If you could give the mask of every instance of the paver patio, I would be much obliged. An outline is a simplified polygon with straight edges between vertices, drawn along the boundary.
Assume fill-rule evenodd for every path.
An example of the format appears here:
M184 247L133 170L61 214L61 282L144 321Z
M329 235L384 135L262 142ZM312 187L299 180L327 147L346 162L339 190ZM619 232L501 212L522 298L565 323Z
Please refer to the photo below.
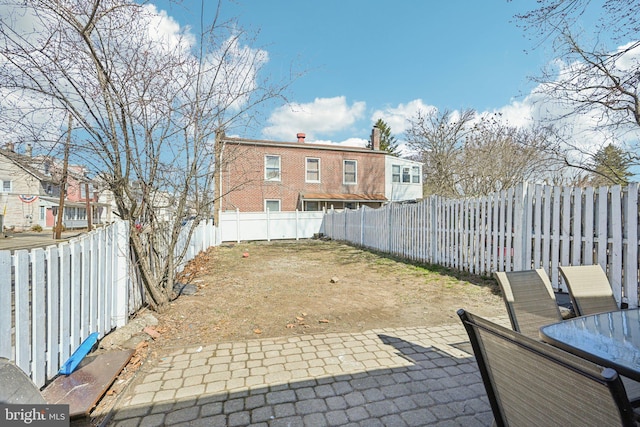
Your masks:
M166 349L143 366L116 405L109 425L118 427L175 425L180 426L328 426L490 426L493 419L483 385L464 329L459 322L443 326L424 328L379 329L360 333L334 333L217 344L205 346ZM491 320L508 326L507 317L499 317Z

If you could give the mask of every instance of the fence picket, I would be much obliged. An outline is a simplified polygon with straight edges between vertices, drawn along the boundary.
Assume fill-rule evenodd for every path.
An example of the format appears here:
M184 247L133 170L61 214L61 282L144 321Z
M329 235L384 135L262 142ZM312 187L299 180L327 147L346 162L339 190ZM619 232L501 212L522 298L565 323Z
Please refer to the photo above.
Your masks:
M623 260L624 270L624 291L627 302L630 308L634 308L638 307L638 268L637 264L638 258L638 183L631 183L628 187L625 209L626 214L625 217L626 222L625 227L626 247L625 256Z
M10 251L2 251L0 254L0 325L4 325L0 329L0 357L9 359L13 359L12 342L12 330L15 330L12 319L12 297L11 299L12 290L11 270L12 259Z
M39 387L45 384L46 374L46 350L46 338L45 334L46 328L46 313L45 309L46 305L45 289L45 253L43 249L39 248L31 251L31 286L32 290L31 297L31 342L32 380Z
M54 246L50 246L46 249L47 269L46 293L47 295L46 313L47 325L47 341L46 345L47 351L47 377L52 378L56 373L61 363L59 356L60 354L58 345L60 337L60 325L59 321L60 315L60 302L59 263L58 248Z
M15 280L14 284L15 304L14 308L15 314L15 364L30 376L32 372L30 362L31 358L30 347L30 342L29 295L30 291L29 274L29 253L25 250L17 250L14 255Z

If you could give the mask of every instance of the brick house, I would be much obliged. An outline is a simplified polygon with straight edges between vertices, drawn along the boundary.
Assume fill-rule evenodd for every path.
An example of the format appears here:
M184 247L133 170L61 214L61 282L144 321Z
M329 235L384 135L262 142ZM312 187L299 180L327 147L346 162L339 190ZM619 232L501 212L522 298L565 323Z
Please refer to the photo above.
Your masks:
M372 149L358 147L312 144L305 143L305 134L299 132L296 142L283 142L224 137L220 190L221 198L220 209L224 211L237 210L245 212L274 211L317 211L325 209L356 209L361 206L378 207L391 200L385 196L388 181L392 179L391 174L386 174L387 153L379 149L379 133L375 127L372 136ZM421 178L418 184L421 193Z

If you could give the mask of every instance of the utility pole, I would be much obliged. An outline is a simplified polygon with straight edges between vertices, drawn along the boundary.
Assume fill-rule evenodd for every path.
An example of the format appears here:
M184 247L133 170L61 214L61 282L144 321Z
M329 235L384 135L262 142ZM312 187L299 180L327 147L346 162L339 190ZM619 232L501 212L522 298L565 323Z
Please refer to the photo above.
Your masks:
M92 212L91 201L89 191L89 184L87 181L85 184L85 195L86 205L87 227L87 232L91 231L92 229Z
M68 169L68 164L69 150L71 139L72 117L73 116L69 115L69 119L68 132L67 138L64 149L64 155L62 176L60 182L60 192L58 212L55 230L54 233L54 239L61 239L61 235L63 224L64 204L66 189Z

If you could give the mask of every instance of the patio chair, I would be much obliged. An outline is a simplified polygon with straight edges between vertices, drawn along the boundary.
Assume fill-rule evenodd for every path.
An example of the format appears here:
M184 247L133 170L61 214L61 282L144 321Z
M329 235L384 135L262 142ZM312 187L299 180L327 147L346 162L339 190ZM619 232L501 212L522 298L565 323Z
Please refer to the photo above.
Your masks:
M614 311L619 309L618 305L615 299L608 279L601 266L597 265L571 266L563 266L559 267L561 275L567 285L572 303L577 315L581 316L609 311Z
M458 313L469 337L497 426L588 426L629 426L636 425L636 416L626 394L625 389L616 371L610 368L603 368L586 360L483 319L461 309ZM559 384L571 385L569 390Z
M503 297L513 330L539 340L539 328L546 325L559 322L563 319L547 274L543 269L512 272L495 272L494 276L501 288Z

